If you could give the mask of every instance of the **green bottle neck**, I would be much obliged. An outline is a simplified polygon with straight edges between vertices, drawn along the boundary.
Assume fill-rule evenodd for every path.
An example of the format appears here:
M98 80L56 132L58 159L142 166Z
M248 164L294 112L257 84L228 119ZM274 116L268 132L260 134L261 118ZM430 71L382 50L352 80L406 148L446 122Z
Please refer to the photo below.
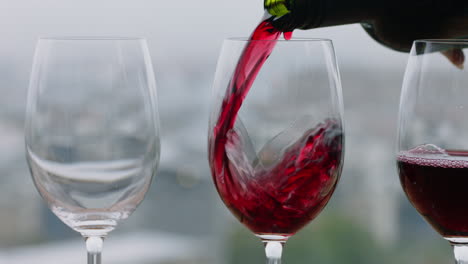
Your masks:
M303 29L317 27L321 25L325 8L328 1L350 1L348 0L264 0L264 7L267 12L274 17L273 21L273 25L277 28L283 31L292 31L295 29Z
M275 17L281 17L289 13L290 13L290 9L291 4L289 0L264 0L264 9L271 15Z

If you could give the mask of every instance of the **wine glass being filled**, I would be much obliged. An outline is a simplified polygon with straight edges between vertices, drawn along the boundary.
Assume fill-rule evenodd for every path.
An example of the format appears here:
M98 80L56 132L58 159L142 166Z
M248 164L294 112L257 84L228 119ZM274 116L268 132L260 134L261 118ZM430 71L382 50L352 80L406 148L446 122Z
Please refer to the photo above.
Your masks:
M341 86L332 43L325 39L279 40L269 40L230 39L225 41L219 59L214 84L211 115L209 125L209 161L214 183L223 202L238 220L263 241L268 263L280 263L283 244L318 215L329 201L335 189L342 170L344 137ZM259 29L269 25L261 24Z

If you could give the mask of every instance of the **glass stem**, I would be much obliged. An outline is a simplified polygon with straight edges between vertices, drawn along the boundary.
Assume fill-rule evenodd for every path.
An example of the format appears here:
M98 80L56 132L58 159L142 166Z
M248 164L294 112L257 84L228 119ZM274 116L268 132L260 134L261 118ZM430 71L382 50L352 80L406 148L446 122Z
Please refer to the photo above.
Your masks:
M468 244L460 244L452 243L452 245L456 262L454 263L459 264L468 264Z
M89 236L91 237L86 237L87 259L88 259L87 263L90 264L101 264L101 256L103 245L103 237L97 236Z
M264 241L266 257L267 259L267 264L281 264L282 252L285 241Z

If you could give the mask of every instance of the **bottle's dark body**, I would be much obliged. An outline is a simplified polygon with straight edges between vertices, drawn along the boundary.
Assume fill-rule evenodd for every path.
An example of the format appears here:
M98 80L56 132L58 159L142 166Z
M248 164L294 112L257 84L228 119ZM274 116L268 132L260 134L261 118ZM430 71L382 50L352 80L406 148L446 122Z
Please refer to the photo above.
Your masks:
M361 23L366 31L379 42L393 49L401 51L409 51L413 40L420 39L462 38L468 36L468 0L398 0L394 1L388 0L271 0L265 0L265 7L270 12L268 4L283 4L289 12L274 20L274 26L284 31L290 31L296 29L306 29L355 23Z

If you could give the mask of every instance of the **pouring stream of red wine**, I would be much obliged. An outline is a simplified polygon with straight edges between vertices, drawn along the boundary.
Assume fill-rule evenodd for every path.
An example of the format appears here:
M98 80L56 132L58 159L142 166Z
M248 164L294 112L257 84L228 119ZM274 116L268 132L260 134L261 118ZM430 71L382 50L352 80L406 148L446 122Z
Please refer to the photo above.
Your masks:
M237 114L233 114L229 115L229 113L237 113L240 108L243 101L263 65L273 51L274 48L282 32L273 27L273 26L268 18L258 25L252 34L241 56L237 65L227 93L221 109L222 112L220 118L226 121L222 122L223 127L218 127L215 129L219 129L218 133L224 133L233 128ZM292 36L292 32L285 32L284 35L285 39L290 40ZM230 116L230 120L225 120L226 116Z
M258 167L262 161L249 161L244 158L248 151L245 147L245 143L250 140L242 130L234 127L242 104L263 65L270 55L282 33L273 27L270 20L266 19L259 24L251 36L241 55L224 96L218 117L209 138L209 160L214 181L218 192L226 205L237 218L257 235L268 234L281 234L288 237L294 233L318 215L330 198L336 185L341 167L342 139L341 127L337 120L329 119L308 130L285 150L281 157L272 164ZM285 39L291 39L292 33L288 32L284 34Z

